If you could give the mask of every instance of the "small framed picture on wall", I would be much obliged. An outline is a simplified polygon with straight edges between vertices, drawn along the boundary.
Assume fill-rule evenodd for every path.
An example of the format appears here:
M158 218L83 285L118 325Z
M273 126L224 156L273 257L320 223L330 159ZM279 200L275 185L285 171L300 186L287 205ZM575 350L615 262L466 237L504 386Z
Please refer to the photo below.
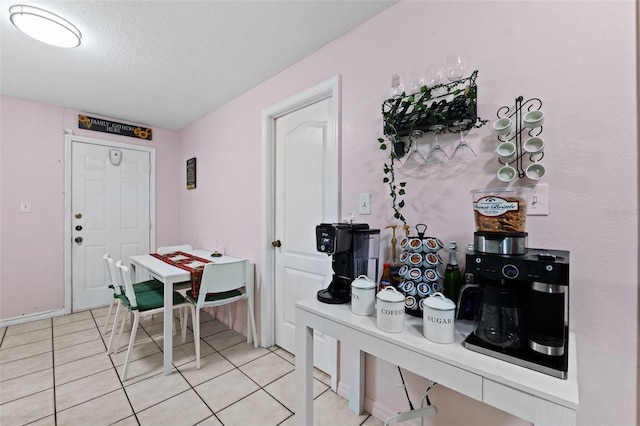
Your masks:
M188 159L186 165L186 173L187 189L196 189L196 157Z

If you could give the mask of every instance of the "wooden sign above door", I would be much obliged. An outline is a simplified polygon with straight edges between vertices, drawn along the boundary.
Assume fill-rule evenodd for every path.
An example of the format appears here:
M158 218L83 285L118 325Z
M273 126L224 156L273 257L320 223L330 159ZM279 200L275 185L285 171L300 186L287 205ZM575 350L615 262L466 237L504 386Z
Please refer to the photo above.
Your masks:
M78 125L80 129L86 129L88 130L114 134L148 140L152 140L152 129L121 123L114 122L102 119L82 115L78 115Z

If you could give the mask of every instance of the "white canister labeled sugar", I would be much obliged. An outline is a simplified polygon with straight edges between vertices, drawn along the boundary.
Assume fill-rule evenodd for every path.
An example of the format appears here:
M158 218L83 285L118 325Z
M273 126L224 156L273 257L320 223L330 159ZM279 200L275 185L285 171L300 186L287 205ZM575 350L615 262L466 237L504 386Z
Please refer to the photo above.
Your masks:
M455 303L445 297L441 292L437 292L424 300L423 323L423 333L426 338L437 343L451 343L454 341L455 321Z
M405 296L394 288L390 286L382 290L376 295L377 303L377 327L383 331L395 333L402 332L404 329L405 311Z

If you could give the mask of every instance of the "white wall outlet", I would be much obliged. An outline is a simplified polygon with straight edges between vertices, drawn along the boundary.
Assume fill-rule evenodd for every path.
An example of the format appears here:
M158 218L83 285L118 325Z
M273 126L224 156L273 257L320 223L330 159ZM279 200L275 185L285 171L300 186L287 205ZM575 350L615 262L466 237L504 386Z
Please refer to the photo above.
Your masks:
M535 215L544 216L549 215L549 184L544 183L542 184L538 184L532 188L533 190L530 203L527 209L527 215Z
M370 194L360 194L359 197L359 214L367 215L371 214L371 208L370 203L371 198Z
M20 212L23 213L29 213L32 211L31 208L31 201L21 201L20 204Z

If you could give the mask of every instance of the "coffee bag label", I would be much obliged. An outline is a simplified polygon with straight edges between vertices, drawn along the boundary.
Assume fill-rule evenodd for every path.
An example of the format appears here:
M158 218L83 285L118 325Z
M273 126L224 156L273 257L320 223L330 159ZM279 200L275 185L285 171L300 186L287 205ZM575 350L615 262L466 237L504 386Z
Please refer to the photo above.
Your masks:
M473 208L480 214L484 216L494 217L499 216L509 211L518 211L520 202L512 200L508 200L498 197L491 196L489 197L484 197L473 203Z

